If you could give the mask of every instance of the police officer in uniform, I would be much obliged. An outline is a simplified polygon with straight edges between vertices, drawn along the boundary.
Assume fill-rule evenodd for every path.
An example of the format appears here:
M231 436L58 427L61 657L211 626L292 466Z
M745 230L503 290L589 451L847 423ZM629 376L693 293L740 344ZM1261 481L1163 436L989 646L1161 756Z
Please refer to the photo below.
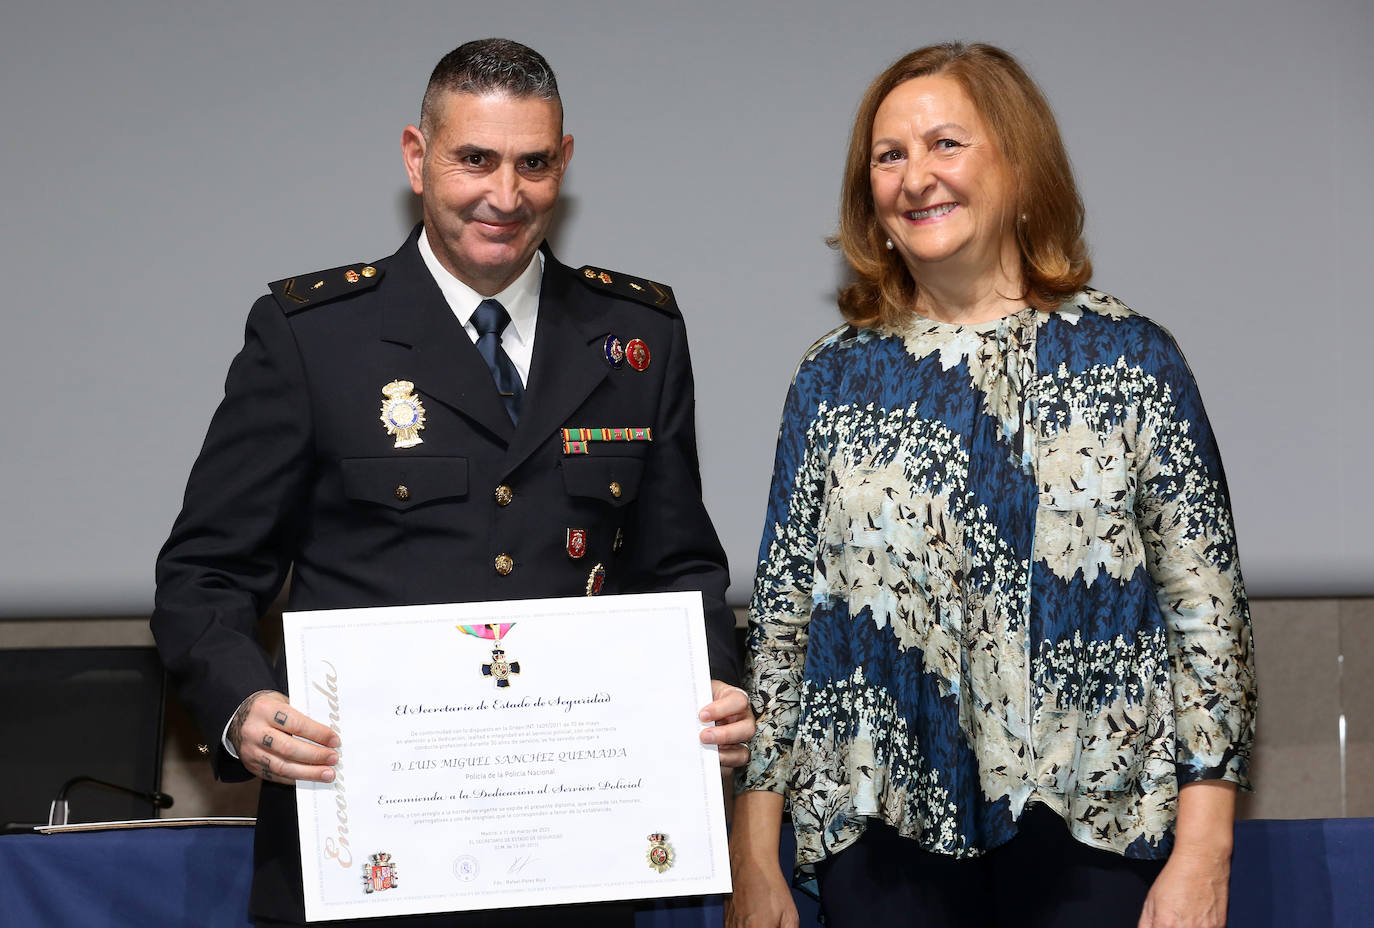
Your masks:
M222 779L262 778L251 910L259 924L304 922L293 782L333 780L340 740L327 726L294 710L285 694L285 672L257 643L258 620L292 571L289 608L299 610L680 590L702 592L715 700L701 711L703 742L719 744L723 767L743 763L754 722L738 683L724 553L703 506L695 440L693 383L683 323L669 287L602 268L569 269L543 243L572 152L553 73L538 52L503 39L468 42L440 60L426 89L419 126L405 128L401 146L411 187L423 200L423 222L392 257L278 280L250 311L244 347L230 366L225 393L189 479L182 510L159 557L153 629L160 652L186 703L213 740L213 767ZM618 911L573 908L543 915L514 909L508 919L606 924ZM493 924L494 913L477 913L472 923ZM459 916L442 916L434 924L460 924Z

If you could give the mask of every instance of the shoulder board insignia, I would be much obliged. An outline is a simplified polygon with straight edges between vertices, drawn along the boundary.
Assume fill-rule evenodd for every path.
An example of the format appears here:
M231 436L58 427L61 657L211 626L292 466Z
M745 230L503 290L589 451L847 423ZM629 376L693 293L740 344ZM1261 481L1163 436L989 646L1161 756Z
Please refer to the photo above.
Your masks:
M595 290L607 292L639 302L676 316L678 311L671 287L649 280L590 266L584 266L574 273L588 286Z
M384 275L383 270L371 264L359 263L287 278L270 283L269 289L283 311L288 313L370 289L378 283Z

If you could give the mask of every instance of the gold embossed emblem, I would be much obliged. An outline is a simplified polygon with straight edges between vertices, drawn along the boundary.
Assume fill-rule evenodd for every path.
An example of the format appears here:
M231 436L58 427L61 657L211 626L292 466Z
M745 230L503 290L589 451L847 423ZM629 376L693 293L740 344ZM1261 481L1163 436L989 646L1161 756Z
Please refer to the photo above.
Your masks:
M381 421L389 435L396 435L395 448L410 448L424 442L417 434L425 425L425 410L418 397L414 396L414 384L408 381L398 380L386 384L381 391L386 398L381 405Z
M651 846L645 854L650 867L660 874L671 868L675 857L673 850L667 842L667 835L662 833L654 833L647 836Z
M369 265L362 268L361 275L365 278L369 278L374 277L377 273L375 267Z
M611 275L604 271L602 271L596 276L603 284L609 284L613 283Z
M357 283L361 278L357 271L349 269L351 270L346 271L344 275L346 281L350 284Z

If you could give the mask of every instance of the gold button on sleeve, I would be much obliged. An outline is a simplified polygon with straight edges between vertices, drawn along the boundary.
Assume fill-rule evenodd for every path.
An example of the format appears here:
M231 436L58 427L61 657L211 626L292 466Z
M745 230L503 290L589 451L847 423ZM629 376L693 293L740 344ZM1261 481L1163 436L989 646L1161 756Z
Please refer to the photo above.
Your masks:
M503 507L509 505L513 498L513 492L510 486L503 484L497 487L494 492L494 498L498 505Z
M609 486L609 491L613 497L618 498L622 495L622 487L618 481L612 481Z
M404 501L408 499L410 495L409 489L404 485L398 485L394 491L395 498L399 500Z
M494 566L497 573L503 576L509 575L514 570L514 560L508 555L503 553L497 556L494 561Z

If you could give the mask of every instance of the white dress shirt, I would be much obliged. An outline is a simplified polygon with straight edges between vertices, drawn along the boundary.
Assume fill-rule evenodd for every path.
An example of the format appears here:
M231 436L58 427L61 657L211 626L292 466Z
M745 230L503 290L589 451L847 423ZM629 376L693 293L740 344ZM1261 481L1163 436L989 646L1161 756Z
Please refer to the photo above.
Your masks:
M533 351L544 258L542 252L536 252L536 256L510 285L493 296L506 309L511 321L500 334L502 348L516 369L523 384L527 384ZM418 243L420 254L453 312L474 344L479 336L470 318L480 303L486 298L450 273L439 261L428 241L426 232L422 230Z

